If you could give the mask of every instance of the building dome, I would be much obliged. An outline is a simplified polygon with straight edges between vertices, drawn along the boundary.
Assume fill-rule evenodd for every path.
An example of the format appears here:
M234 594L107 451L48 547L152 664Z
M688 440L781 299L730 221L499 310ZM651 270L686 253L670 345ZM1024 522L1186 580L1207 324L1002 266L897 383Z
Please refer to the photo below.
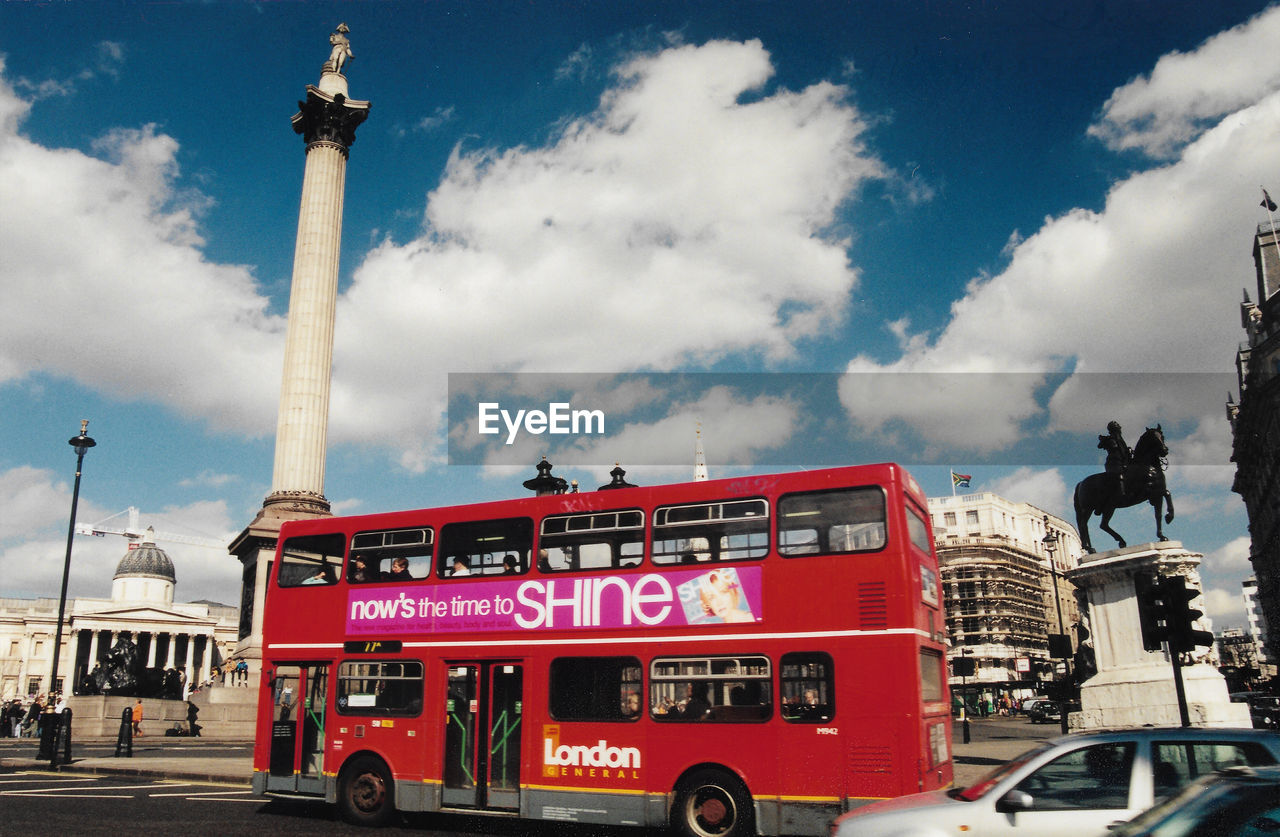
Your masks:
M153 543L145 542L129 550L121 560L112 579L127 577L149 577L158 578L172 582L176 581L174 566L167 553Z
M146 602L165 605L172 603L176 577L174 566L166 552L155 545L153 532L149 527L141 540L132 546L118 564L112 583L112 600L120 602Z

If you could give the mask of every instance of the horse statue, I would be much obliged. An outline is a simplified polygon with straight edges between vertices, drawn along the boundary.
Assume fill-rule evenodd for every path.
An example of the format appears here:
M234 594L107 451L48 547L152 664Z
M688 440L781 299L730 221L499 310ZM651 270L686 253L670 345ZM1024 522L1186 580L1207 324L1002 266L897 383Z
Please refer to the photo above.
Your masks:
M1122 474L1102 473L1090 475L1075 485L1074 503L1081 544L1088 553L1094 553L1088 533L1088 520L1093 514L1101 515L1100 528L1114 537L1121 549L1126 546L1125 540L1109 526L1113 511L1147 502L1153 505L1157 536L1160 541L1169 540L1163 533L1161 514L1162 505L1168 505L1163 522L1170 523L1175 518L1172 497L1167 490L1164 473L1168 451L1160 424L1155 427L1146 429L1133 449L1132 458Z

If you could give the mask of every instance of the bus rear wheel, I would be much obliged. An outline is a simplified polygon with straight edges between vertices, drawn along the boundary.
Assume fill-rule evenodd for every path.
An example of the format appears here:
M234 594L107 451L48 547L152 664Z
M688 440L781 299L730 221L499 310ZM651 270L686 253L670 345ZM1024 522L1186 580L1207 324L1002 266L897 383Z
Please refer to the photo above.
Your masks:
M692 773L678 785L673 816L673 825L677 832L688 837L743 837L754 834L754 817L751 797L746 788L735 776L718 770L708 769Z
M381 760L370 756L360 756L353 760L342 772L338 790L338 805L343 818L350 823L363 826L382 826L389 822L395 811L393 785L389 769Z

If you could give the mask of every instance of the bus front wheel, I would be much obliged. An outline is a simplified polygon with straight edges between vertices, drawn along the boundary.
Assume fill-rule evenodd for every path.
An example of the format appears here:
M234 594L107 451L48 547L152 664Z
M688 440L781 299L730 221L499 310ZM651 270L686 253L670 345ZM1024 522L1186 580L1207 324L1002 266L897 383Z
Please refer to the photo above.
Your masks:
M743 837L754 834L754 817L751 797L746 788L735 776L719 770L707 769L694 772L684 779L677 788L676 803L673 812L673 825L678 833L687 837Z
M340 812L346 821L355 825L370 826L386 825L395 812L393 782L389 770L381 760L370 756L359 756L342 771L338 792L338 801Z

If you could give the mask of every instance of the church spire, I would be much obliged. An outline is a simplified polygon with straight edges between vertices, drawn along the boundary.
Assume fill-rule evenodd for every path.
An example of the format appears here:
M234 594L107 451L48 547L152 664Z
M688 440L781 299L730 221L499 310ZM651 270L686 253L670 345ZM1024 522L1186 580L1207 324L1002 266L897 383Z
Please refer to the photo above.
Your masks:
M709 477L701 436L701 426L699 421L696 431L694 472L693 481L707 481Z

